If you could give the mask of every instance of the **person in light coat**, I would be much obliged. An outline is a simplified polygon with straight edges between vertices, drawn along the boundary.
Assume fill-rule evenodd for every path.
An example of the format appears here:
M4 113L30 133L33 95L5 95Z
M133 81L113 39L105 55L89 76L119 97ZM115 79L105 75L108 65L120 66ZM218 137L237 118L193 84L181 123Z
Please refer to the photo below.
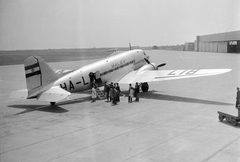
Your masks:
M134 89L131 85L130 83L129 86L129 90L128 103L132 103L133 93L134 95Z
M90 102L95 102L96 98L97 98L96 87L94 85L92 88L92 101Z

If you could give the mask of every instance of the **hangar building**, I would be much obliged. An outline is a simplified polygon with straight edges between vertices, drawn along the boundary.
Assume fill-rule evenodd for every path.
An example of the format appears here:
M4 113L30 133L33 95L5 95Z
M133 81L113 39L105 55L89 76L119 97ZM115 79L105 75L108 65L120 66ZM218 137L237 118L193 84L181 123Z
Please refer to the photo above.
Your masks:
M195 51L202 52L208 52L227 53L240 53L240 31L231 31L233 32L229 32L214 34L199 36L196 37L195 46Z

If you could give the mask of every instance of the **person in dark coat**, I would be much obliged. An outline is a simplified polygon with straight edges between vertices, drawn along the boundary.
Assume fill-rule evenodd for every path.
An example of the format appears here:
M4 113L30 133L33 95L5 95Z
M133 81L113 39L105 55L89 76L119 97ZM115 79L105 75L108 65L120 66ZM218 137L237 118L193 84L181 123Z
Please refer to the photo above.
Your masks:
M96 81L95 74L91 72L89 73L90 83L91 89L95 84L95 79Z
M119 102L120 102L120 94L121 92L120 87L118 83L116 83L117 96L116 101Z
M140 87L137 82L136 82L134 94L135 94L135 99L136 97L135 101L138 102L139 102L139 97Z
M109 85L105 84L107 83L105 81L104 88L104 94L107 101L108 103L109 99L109 91L110 89Z
M236 107L237 109L240 103L240 92L239 87L237 87L237 92L236 103Z
M117 103L116 104L117 91L114 86L111 86L110 89L110 96L112 100L112 106L116 105Z

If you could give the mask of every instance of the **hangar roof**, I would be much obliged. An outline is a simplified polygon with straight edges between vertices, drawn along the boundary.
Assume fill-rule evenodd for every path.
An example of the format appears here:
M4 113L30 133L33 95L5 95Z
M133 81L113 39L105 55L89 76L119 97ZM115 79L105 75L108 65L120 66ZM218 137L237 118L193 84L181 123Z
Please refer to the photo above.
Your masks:
M213 42L223 41L238 40L240 40L240 29L239 31L235 31L222 33L213 34L207 35L199 36L199 41L202 42L211 42L215 41Z

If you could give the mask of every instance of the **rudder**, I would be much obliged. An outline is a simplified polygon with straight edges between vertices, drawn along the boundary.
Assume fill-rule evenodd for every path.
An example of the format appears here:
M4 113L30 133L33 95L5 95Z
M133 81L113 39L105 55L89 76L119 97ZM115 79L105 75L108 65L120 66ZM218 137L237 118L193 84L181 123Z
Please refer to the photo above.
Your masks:
M26 83L28 91L28 95L29 97L33 97L34 92L38 91L43 87L58 79L57 75L55 73L47 64L41 57L37 56L30 56L24 61L25 71Z

